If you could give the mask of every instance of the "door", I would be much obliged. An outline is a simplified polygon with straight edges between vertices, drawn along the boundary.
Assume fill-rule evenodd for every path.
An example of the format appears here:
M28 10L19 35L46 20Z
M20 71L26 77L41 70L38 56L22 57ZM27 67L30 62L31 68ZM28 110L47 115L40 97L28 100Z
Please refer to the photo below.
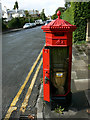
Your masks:
M43 90L44 100L50 102L50 50L46 48L43 48Z
M51 92L51 98L52 96L61 95L65 95L68 91L68 87L69 81L68 83L69 78L68 80L68 76L70 73L68 72L69 64L69 47L52 47L50 50L50 66L51 64L50 70L51 74L52 72L50 80L52 85L51 84L50 90L51 88L50 92L51 90L50 94Z

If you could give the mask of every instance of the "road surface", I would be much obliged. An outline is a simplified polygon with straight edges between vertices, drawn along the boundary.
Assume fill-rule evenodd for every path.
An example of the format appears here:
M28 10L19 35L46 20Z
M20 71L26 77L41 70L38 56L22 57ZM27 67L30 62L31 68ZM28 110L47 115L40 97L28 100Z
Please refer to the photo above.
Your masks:
M42 30L41 31L41 26L37 27L20 31L11 33L3 34L2 39L2 95L3 93L2 100L2 114L4 119L7 114L12 118L16 118L22 114L23 113L19 111L25 98L25 96L31 83L31 81L38 66L40 60L38 61L34 71L28 81L26 85L24 83L27 78L28 74L30 71L39 54L43 47L45 42L45 36ZM40 78L42 77L42 64L40 68L41 68L38 72L39 73L35 81L34 87L32 90L31 96L29 98L27 108L26 106L25 111L23 114L35 114L35 104L37 97L39 89L40 83ZM20 94L20 91L19 91L23 84L24 84L25 87L24 88L16 101L15 105L11 105L12 102L17 96L18 91ZM8 113L8 110L12 108L13 109L13 107L17 109L16 110L10 110ZM10 112L12 113L9 113Z

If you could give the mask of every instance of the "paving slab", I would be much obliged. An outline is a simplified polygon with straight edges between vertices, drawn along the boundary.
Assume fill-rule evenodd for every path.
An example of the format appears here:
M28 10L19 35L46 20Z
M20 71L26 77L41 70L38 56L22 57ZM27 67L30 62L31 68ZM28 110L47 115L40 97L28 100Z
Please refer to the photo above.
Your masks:
M78 52L78 51L74 46L73 48L72 65L71 83L72 98L72 101L70 105L70 106L67 107L63 112L63 114L57 113L56 114L55 110L50 109L52 108L52 104L44 101L43 101L42 97L43 99L43 87L42 85L42 89L41 96L42 94L41 101L39 97L39 100L41 104L38 104L40 105L36 107L40 108L40 107L42 108L41 113L43 110L42 116L43 114L43 119L46 120L51 119L51 120L53 119L60 120L61 117L62 120L66 119L71 120L79 120L81 119L86 120L90 120L90 116L87 112L87 109L89 109L90 103L90 96L88 96L89 92L90 92L90 88L88 84L90 81L90 79L88 79L88 61L87 63L88 59L86 58L88 58L86 54L82 51L82 53ZM37 117L39 118L39 113Z
M83 90L81 91L79 91L72 93L72 102L70 106L62 113L64 114L56 113L55 110L51 110L51 103L50 103L43 101L43 94L42 94L43 90L43 86L40 88L42 89L41 93L42 97L41 96L38 100L37 109L40 109L36 111L39 113L37 113L37 117L38 119L43 118L43 119L52 118L52 119L55 118L73 118L71 119L76 118L83 118L88 119L88 115L86 111L89 107L89 103L87 99L86 94Z
M90 80L90 79L75 79L74 81L77 91L80 90L85 90L90 89L90 86L89 88L88 84Z

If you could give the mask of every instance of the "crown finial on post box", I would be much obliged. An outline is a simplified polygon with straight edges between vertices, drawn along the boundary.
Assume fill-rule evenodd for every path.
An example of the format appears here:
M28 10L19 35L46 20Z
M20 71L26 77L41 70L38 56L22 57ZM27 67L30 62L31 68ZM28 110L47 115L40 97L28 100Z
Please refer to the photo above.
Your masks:
M61 12L59 10L57 13L58 19L60 19Z

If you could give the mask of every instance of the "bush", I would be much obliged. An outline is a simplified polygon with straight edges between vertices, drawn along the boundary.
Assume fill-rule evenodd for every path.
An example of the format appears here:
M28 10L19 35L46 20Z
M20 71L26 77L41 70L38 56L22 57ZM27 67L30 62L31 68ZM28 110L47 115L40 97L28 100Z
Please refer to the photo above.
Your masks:
M20 18L19 19L20 23L20 27L24 27L22 26L27 22L26 19L27 18L22 17Z
M8 28L15 29L13 28L18 28L22 27L21 22L19 18L13 18L12 20L8 22Z
M8 28L13 29L18 28L22 28L24 24L29 22L29 18L27 18L21 17L23 18L19 17L21 18L14 18L10 21L8 23ZM34 18L30 18L30 22L34 22Z
M8 29L7 25L2 21L2 31L4 31Z

